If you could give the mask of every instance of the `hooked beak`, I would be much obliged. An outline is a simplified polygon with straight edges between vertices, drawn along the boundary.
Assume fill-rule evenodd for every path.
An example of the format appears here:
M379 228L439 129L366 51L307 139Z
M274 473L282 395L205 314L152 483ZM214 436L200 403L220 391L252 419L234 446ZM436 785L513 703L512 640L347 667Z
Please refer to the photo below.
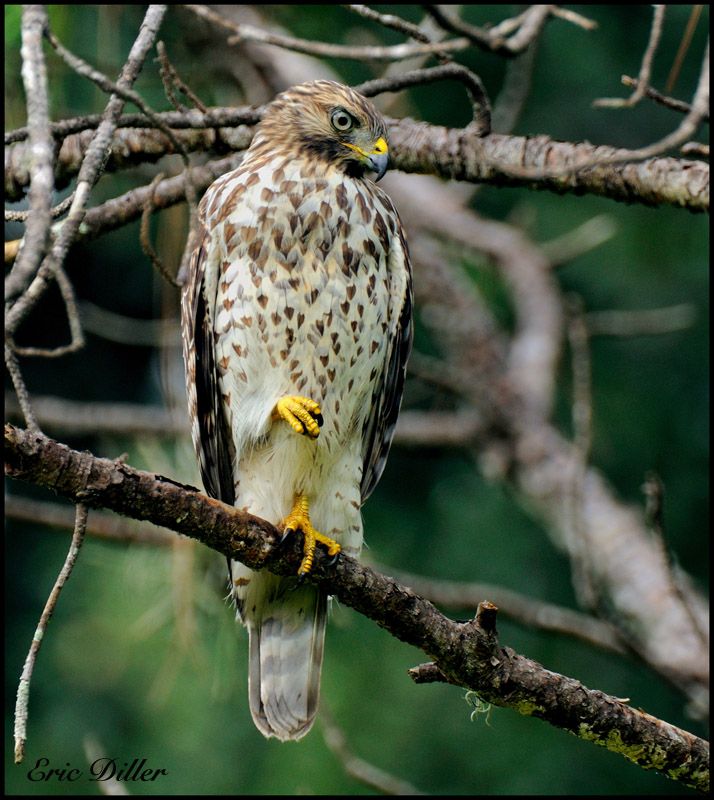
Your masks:
M388 168L389 156L387 143L384 138L380 137L375 143L372 151L367 154L367 164L370 169L376 173L375 181L379 181L382 178Z
M381 136L373 145L371 150L367 151L355 145L346 142L346 146L358 153L362 157L361 161L367 169L376 173L375 181L379 181L387 171L389 159L388 146L386 140Z

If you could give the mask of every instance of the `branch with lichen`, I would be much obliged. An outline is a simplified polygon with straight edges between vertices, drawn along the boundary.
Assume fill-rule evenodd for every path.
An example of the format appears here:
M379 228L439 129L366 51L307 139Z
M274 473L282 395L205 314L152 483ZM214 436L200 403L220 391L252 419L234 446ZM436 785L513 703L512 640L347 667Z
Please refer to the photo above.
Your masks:
M574 679L549 671L539 664L499 644L496 631L496 606L488 602L481 603L475 619L465 623L453 622L409 588L343 554L333 566L327 556L319 552L309 579L401 640L422 649L433 662L428 680L444 680L476 692L482 700L537 718L624 756L645 769L653 769L687 786L706 792L709 787L708 744L702 739L632 707L624 701L587 688ZM133 469L127 464L77 452L44 436L5 425L6 475L50 489L63 496L92 508L106 508L133 518L147 520L198 540L231 559L238 559L253 569L265 568L279 575L295 574L301 558L299 535L281 543L282 534L269 522L205 496L194 488L179 484L165 477Z

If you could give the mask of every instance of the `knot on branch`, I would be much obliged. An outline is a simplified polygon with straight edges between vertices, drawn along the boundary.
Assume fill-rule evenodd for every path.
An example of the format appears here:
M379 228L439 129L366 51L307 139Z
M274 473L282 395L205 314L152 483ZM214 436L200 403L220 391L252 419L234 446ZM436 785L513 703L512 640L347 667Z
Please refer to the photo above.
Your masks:
M492 681L492 671L502 664L503 659L499 648L496 628L497 606L489 601L482 601L478 606L476 615L473 619L461 624L458 634L461 657L456 668L433 662L419 665L408 670L408 674L415 683L447 682L456 685L470 687L481 685L489 685Z

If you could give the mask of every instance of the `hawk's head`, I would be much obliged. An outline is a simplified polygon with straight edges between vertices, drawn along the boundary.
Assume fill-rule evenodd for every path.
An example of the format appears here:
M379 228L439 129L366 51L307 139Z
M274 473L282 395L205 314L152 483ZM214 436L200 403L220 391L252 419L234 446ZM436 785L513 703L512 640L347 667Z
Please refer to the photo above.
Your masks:
M362 177L366 171L375 172L377 181L383 176L388 166L387 128L382 117L366 98L344 85L332 81L320 80L294 86L277 96L267 109L254 142L256 150L268 149L295 152L296 157L305 156L327 162L354 177Z

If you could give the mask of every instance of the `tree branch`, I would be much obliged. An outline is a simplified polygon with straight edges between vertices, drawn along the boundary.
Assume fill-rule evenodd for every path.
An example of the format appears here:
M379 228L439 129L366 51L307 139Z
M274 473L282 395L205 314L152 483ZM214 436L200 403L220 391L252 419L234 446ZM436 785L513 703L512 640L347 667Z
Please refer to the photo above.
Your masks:
M390 155L394 169L410 173L432 174L453 179L496 186L524 187L561 193L594 194L621 202L679 206L694 212L709 210L709 165L702 161L665 157L631 162L623 161L629 151L586 143L558 142L547 136L520 137L494 134L483 137L468 129L450 129L408 119L391 120L390 125ZM175 151L165 135L149 127L144 128L120 129L115 132L106 169L110 171L156 160ZM174 135L186 150L225 155L226 148L243 149L250 144L254 128L241 124L234 128L195 128L199 113L189 112L193 128ZM92 134L86 131L66 137L58 154L55 177L58 190L68 184L79 168ZM9 200L20 200L30 178L27 164L28 144L16 141L5 153L5 190ZM615 158L623 162L597 164L598 159L608 161ZM592 165L583 170L577 166L586 161ZM211 109L212 114L226 113L226 109ZM563 167L557 174L553 172L552 165Z
M450 681L477 692L484 701L514 709L524 715L538 717L581 738L617 752L645 769L654 769L683 784L702 791L709 791L708 744L698 737L655 718L597 690L589 690L576 680L546 670L539 664L497 643L494 605L468 623L455 623L406 587L343 554L333 566L321 551L316 557L311 580L406 643L422 649ZM47 488L91 508L104 507L134 518L148 520L198 540L229 558L238 559L253 569L267 568L278 575L295 574L301 557L299 536L280 544L281 533L269 523L163 477L133 469L126 464L81 453L45 437L5 425L6 474Z
M15 743L14 752L14 760L17 765L23 761L27 736L27 723L30 683L39 650L46 633L48 624L56 606L61 592L74 567L85 536L88 512L86 506L80 503L76 506L73 536L68 553L43 610L24 664L17 691L14 734Z
M26 96L30 153L28 168L31 177L28 198L30 213L26 225L23 246L11 271L5 281L5 300L18 294L31 282L45 254L49 238L54 162L54 151L49 122L47 74L42 47L42 35L47 22L47 12L45 7L40 5L25 5L23 11L22 34L22 77Z
M51 281L61 269L65 258L85 214L90 191L101 175L107 148L110 144L124 101L113 93L107 102L102 121L95 132L79 171L77 187L69 214L49 252L44 258L32 282L6 313L5 324L7 334L12 335L17 329L20 323L43 294ZM153 5L148 8L139 32L117 82L122 88L130 87L138 75L159 28L166 10L165 6Z
M560 193L592 194L623 202L657 206L664 204L679 206L695 212L707 211L709 207L709 165L704 162L662 157L637 162L635 152L585 143L558 142L547 136L518 137L495 134L480 138L458 129L450 129L406 119L390 121L390 152L396 168L404 172L427 173L452 179L498 186L523 187ZM633 161L625 160L631 152ZM607 163L616 158L620 163ZM586 169L579 166L587 162Z

